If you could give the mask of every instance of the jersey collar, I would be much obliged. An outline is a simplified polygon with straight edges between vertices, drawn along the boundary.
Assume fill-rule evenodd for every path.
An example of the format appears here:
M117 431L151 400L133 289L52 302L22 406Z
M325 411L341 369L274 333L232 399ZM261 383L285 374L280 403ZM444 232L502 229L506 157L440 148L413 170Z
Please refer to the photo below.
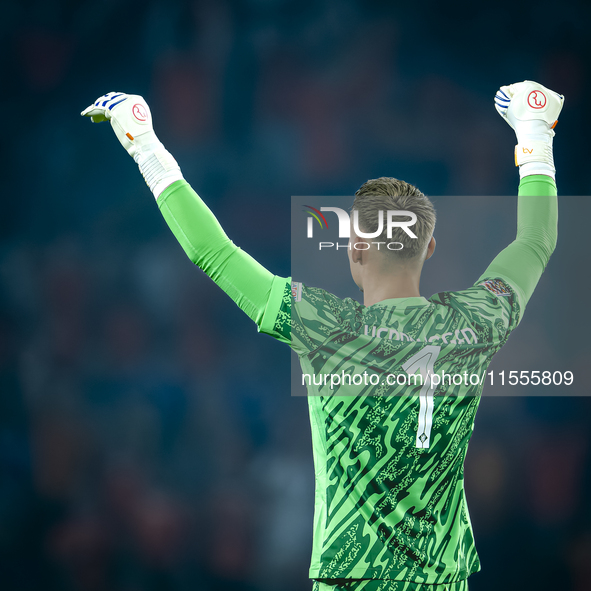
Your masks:
M383 300L374 304L367 308L372 308L376 306L402 306L406 307L410 306L417 307L427 306L431 303L424 297L420 296L421 297L415 297L393 298Z

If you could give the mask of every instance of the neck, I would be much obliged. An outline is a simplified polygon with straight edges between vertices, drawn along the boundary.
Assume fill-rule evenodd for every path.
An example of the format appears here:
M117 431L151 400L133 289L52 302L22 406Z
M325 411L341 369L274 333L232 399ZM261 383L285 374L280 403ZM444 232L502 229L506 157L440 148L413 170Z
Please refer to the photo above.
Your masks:
M364 278L363 284L364 304L367 307L387 299L414 297L420 297L419 285L420 281L420 270L404 268L392 272L371 274Z

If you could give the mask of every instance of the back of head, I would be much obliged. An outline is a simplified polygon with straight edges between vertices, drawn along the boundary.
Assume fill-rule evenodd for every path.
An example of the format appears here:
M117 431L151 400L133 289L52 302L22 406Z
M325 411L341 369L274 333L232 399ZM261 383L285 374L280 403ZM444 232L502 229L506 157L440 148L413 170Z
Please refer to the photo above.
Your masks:
M375 179L369 180L361 186L355 194L352 211L357 210L359 218L359 228L366 233L376 232L378 228L380 211L384 212L384 220L383 233L372 241L403 244L403 248L399 250L390 250L386 249L389 255L402 259L409 260L417 258L422 262L426 255L427 247L434 230L436 219L435 209L431 201L416 187L403 181L389 177L382 177ZM416 215L417 220L411 229L418 239L413 239L400 227L393 227L391 238L387 237L386 211L399 210L410 211ZM394 216L393 220L408 221L408 216Z

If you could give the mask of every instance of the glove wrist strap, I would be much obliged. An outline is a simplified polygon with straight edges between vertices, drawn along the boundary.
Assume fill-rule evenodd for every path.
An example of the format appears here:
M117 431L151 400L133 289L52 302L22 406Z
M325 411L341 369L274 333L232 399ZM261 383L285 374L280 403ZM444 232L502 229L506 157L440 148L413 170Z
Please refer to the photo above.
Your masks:
M555 168L554 166L551 137L549 142L525 137L521 139L515 147L515 165L520 167L520 178L534 174L543 174L555 178Z
M146 182L157 200L164 189L174 182L183 178L179 165L171 154L161 145L153 151L143 152L135 155L134 157Z

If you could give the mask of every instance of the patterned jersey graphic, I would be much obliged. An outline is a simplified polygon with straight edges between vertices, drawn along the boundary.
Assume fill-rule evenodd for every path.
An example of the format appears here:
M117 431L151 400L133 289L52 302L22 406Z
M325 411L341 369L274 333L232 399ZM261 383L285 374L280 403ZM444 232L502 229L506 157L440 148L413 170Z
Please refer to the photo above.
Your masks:
M480 569L464 493L463 466L482 389L481 383L470 383L468 375L483 376L491 359L518 323L519 312L516 295L509 285L498 278L490 285L477 285L464 291L439 293L428 300L418 297L387 300L367 308L352 299L341 300L325 291L288 282L272 335L290 344L299 357L303 373L316 377L307 383L316 483L313 551L309 577L317 579L354 578L407 580L432 584L460 581ZM374 384L336 385L322 379L324 375L354 376L364 374L375 375ZM464 377L460 384L447 380L433 387L429 379L412 381L411 376L424 377L432 374ZM402 374L410 379L404 384L388 384L385 376Z

